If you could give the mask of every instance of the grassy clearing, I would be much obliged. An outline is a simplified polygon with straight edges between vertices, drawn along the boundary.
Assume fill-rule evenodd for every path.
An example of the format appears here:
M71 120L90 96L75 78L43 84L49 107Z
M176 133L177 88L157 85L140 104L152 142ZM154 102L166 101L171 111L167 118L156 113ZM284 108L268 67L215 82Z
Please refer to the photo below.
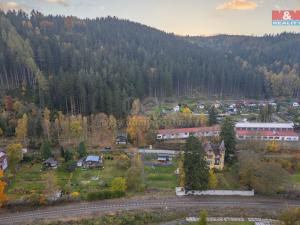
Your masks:
M9 186L7 193L10 199L16 199L22 197L20 196L28 195L34 193L42 193L42 192L45 188L45 180L42 178L41 173L41 164L23 164L17 173L11 184Z
M290 177L291 182L294 184L300 184L300 173L294 173L296 174L292 174Z
M165 189L170 189L174 190L174 189L178 184L178 178L174 173L177 167L177 163L175 162L174 161L172 166L154 166L156 167L145 166L146 182L146 184L148 188Z

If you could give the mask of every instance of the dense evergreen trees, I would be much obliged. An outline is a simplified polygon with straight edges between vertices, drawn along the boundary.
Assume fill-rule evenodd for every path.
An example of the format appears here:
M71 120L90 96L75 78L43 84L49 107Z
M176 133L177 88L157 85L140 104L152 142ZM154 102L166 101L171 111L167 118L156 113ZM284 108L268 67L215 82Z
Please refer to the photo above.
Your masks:
M204 94L209 95L225 95L257 97L263 95L263 83L262 76L246 68L242 68L233 57L226 56L208 48L189 43L181 38L135 23L110 17L98 19L86 19L82 20L74 17L52 16L45 16L33 10L30 15L20 12L0 12L0 45L1 49L0 60L0 86L13 94L28 100L32 100L43 108L47 106L51 110L56 109L68 113L88 115L99 111L114 115L119 118L126 116L130 108L131 103L135 98L175 96ZM16 87L20 87L17 92Z
M183 38L168 34L143 25L112 17L82 20L74 17L52 16L46 16L36 11L32 11L30 15L21 12L0 12L0 87L8 93L37 103L42 109L46 106L51 110L55 109L68 113L88 115L97 112L103 112L118 117L125 117L129 111L131 103L135 98L177 96L187 95L192 96L202 94L222 97L226 95L252 97L297 97L300 92L299 70L297 64L299 60L299 35L282 33L282 35L261 37L227 36Z
M195 137L192 136L187 139L184 152L184 163L185 185L186 188L192 190L204 190L208 188L209 174L209 170L206 159L205 158L205 152L200 141Z
M224 141L226 151L225 152L225 161L228 163L232 163L236 158L236 143L235 134L234 123L231 118L232 117L226 117L222 124L221 129L220 135L220 139Z
M289 98L294 97L298 98L300 93L300 78L299 74L300 48L300 44L299 33L282 33L275 35L266 35L259 37L251 36L229 35L220 35L209 37L189 37L185 38L192 43L195 43L202 47L207 47L219 52L221 52L228 57L234 57L236 62L239 63L242 68L246 68L254 73L253 79L263 79L262 83L251 82L247 85L257 85L262 86L263 92L265 97L282 97ZM253 91L257 90L255 87Z

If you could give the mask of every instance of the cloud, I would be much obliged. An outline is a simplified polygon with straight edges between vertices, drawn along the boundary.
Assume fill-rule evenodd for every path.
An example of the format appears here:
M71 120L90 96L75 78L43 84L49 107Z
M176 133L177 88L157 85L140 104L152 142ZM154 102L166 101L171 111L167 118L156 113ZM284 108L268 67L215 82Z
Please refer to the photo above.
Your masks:
M27 7L23 5L16 2L10 1L6 2L0 2L0 9L4 11L14 10L18 11L16 10L26 10L27 8Z
M68 6L69 4L67 0L43 0L49 3L59 4L63 6Z
M216 7L218 8L215 9L220 10L251 10L256 9L258 5L255 2L247 0L231 0L229 1L224 3Z

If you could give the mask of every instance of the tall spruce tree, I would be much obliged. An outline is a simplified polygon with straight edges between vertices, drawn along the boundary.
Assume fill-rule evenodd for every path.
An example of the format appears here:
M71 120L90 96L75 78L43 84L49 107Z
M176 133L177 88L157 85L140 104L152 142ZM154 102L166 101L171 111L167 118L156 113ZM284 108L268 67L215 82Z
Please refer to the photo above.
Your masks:
M225 153L225 161L229 163L233 163L236 158L235 152L236 148L236 140L234 127L234 123L231 117L226 117L222 124L220 136L221 140L224 140L225 148L226 148Z
M196 190L204 190L208 188L209 174L209 170L206 159L205 158L205 152L201 143L196 137L192 136L188 138L185 146L184 163L185 182L185 186L187 189Z
M209 117L208 122L209 126L211 126L217 124L217 114L216 110L214 106L212 106L209 110Z
M48 141L44 141L42 145L41 146L41 152L43 159L47 159L47 158L51 157L52 154L51 151L50 143Z
M79 146L78 147L78 153L80 157L83 157L87 155L86 147L85 142L80 142Z

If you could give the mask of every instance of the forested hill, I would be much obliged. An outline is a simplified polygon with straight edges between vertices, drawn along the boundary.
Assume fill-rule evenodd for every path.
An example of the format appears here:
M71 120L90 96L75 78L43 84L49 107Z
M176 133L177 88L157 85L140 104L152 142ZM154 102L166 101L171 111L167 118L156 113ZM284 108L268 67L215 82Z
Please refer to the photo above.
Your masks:
M235 56L241 57L241 58L254 66L265 66L275 72L280 72L283 66L286 65L292 67L295 65L300 63L300 34L292 33L283 33L278 35L267 35L259 37L251 36L225 35L220 35L208 37L190 37L186 38L192 43L196 43L200 46L207 47Z
M198 95L262 97L271 95L275 92L269 77L274 77L271 72L257 67L247 66L244 60L237 59L234 55L225 53L209 45L200 46L199 43L192 43L188 40L137 23L110 17L98 19L79 19L74 17L52 16L46 16L34 10L30 15L20 12L0 13L0 82L2 95L9 94L27 101L36 103L41 107L47 106L48 108L67 112L87 114L102 112L120 117L125 116L134 98L179 96L188 95ZM297 96L298 90L291 89L291 93L282 93L289 96Z
M277 35L267 35L260 37L244 36L221 35L210 37L188 37L185 39L201 47L207 47L234 58L241 63L243 67L253 71L258 71L264 76L264 92L266 97L281 97L290 98L292 97L299 98L300 90L299 68L300 58L300 34L292 33L284 33Z

